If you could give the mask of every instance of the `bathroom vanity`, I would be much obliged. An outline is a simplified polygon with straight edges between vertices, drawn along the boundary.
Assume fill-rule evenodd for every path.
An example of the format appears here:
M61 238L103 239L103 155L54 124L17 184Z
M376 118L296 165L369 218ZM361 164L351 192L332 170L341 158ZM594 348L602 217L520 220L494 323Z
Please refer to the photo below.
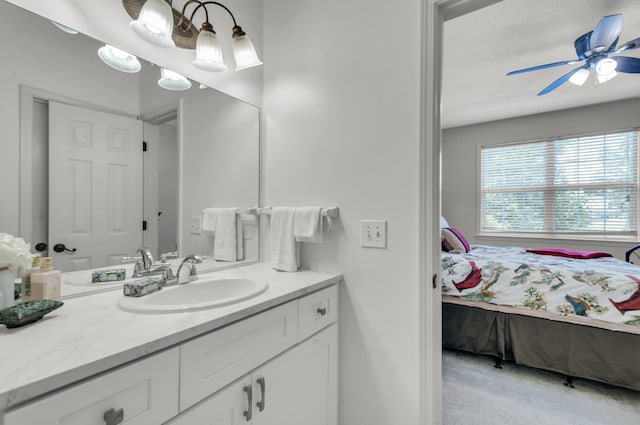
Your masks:
M337 423L337 323L339 274L308 271L293 273L275 272L265 262L209 274L211 275L267 281L268 289L252 298L234 304L189 312L148 314L124 311L116 305L122 296L118 290L65 300L65 305L34 324L14 329L0 328L0 425L74 424L185 425L210 423L221 424L287 424L328 425Z

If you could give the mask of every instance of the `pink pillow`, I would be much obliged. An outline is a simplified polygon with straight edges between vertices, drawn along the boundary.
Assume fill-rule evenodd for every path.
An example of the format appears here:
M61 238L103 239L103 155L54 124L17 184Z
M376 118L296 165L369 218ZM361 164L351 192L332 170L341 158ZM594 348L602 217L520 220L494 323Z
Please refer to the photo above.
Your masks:
M610 253L604 252L593 252L581 251L558 248L530 248L525 251L541 255L547 255L565 257L569 258L584 259L589 259L605 257L613 257Z
M466 253L470 252L471 248L469 243L462 233L458 230L452 227L442 228L442 246L443 250L447 252L460 253Z

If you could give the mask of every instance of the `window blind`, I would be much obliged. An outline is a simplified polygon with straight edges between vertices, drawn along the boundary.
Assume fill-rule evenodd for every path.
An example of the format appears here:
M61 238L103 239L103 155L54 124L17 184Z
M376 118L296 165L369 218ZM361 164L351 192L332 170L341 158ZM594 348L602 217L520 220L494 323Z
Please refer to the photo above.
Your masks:
M543 140L532 142L481 147L481 179L480 190L481 232L502 232L561 234L637 235L638 209L638 173L637 168L638 130Z

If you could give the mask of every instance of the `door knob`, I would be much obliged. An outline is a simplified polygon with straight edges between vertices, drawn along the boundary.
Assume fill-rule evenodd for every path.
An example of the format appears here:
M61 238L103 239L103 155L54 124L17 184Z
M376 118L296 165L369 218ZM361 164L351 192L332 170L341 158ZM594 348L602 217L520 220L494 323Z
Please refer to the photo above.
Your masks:
M54 245L53 250L58 253L67 252L72 252L70 253L76 252L76 248L74 248L70 249L65 246L65 244L59 243Z
M48 248L48 244L43 242L39 243L37 243L34 248L38 252L43 252L47 250Z

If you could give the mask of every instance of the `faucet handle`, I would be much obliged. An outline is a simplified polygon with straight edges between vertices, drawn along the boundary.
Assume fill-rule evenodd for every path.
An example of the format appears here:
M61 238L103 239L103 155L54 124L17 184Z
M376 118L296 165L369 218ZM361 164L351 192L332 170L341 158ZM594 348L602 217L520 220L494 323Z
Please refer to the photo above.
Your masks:
M167 261L167 259L174 259L178 258L179 254L179 252L177 251L172 252L164 253L160 254L160 258L162 263L166 263Z
M140 256L124 256L120 258L122 262L125 263L141 262L142 261L142 257Z

